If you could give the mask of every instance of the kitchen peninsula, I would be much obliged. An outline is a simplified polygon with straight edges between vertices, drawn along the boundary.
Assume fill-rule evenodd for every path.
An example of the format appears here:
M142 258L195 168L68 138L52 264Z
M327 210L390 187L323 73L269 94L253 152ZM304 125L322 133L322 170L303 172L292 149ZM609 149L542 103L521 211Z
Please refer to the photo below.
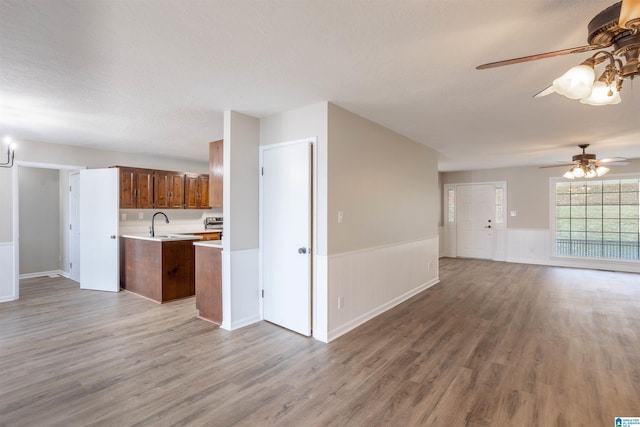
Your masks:
M193 242L201 239L201 236L191 235L167 235L151 237L147 236L121 235L120 286L129 291L159 303L170 301L195 295L195 253Z
M193 243L195 250L195 276L196 308L199 313L198 317L216 324L220 325L222 321L222 241L198 241Z

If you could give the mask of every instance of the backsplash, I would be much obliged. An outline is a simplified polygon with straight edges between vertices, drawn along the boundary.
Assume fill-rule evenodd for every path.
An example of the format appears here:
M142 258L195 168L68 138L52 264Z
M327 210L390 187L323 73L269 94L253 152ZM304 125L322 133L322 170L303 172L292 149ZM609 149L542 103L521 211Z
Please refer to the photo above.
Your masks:
M154 225L156 234L169 234L182 233L205 232L204 221L205 217L214 216L222 216L222 209L198 210L200 209L167 209L163 210L149 209L120 209L120 213L119 234L140 235L148 235L153 214L160 211L165 213L168 216L170 223L166 224L162 215L157 216Z

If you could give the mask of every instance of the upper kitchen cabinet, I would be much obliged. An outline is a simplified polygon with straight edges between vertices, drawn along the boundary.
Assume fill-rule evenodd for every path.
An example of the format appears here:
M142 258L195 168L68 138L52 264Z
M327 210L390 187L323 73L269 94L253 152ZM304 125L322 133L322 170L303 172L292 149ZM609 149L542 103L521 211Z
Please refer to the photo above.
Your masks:
M137 168L119 167L120 203L120 209L133 208L150 209L154 207L153 203L154 199L153 193L154 187L154 171L147 169Z
M210 142L209 151L210 174L209 187L209 203L212 208L219 208L223 206L223 140Z
M188 209L206 209L210 208L209 203L209 175L203 174L205 175L185 174L185 202L184 207Z
M184 208L185 174L177 172L156 170L154 173L154 208Z

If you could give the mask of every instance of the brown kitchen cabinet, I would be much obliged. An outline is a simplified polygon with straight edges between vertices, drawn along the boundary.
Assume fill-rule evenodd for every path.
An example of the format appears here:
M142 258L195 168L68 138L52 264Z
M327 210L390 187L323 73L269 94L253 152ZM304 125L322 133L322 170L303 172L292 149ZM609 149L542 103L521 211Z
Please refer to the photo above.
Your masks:
M155 241L151 240L121 237L120 270L120 284L122 288L156 302L162 303L195 295L195 249L192 240Z
M154 170L139 168L119 167L120 203L120 209L132 208L149 209L153 208L154 198L153 194L154 188Z
M185 202L184 207L188 209L206 209L210 208L209 203L209 175L203 174L199 175L193 174L185 174Z
M201 236L203 241L214 241L221 240L221 233L222 232L219 231L215 232L201 232L193 233L194 235Z
M154 208L184 208L184 197L185 177L184 173L156 170L154 173Z
M196 307L200 318L214 323L220 325L222 321L222 249L208 246L199 245L195 245L195 255L196 265L195 269L196 293Z
M210 180L209 181L209 205L213 208L219 208L223 206L223 176L224 172L223 165L223 140L210 142L209 149Z

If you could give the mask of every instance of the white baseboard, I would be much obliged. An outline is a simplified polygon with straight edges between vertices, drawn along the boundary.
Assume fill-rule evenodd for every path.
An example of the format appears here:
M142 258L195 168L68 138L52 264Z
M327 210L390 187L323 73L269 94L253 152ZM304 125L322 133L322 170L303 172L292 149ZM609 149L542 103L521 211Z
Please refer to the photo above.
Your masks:
M232 325L230 330L234 330L239 329L258 322L262 320L259 315L254 315L256 316L246 317L246 318L235 321L232 322Z
M343 335L388 310L402 303L421 292L440 282L438 278L436 278L408 292L369 312L364 314L353 320L331 331L327 342L331 341Z
M69 274L61 270L50 270L52 271L47 271L31 273L21 274L19 275L19 279L24 279L40 277L51 276L60 276L68 278L70 277Z
M328 290L327 295L328 331L324 337L321 333L315 338L328 342L344 334L374 317L405 301L418 293L439 282L438 264L439 254L439 237L433 237L429 239L400 243L328 256Z

